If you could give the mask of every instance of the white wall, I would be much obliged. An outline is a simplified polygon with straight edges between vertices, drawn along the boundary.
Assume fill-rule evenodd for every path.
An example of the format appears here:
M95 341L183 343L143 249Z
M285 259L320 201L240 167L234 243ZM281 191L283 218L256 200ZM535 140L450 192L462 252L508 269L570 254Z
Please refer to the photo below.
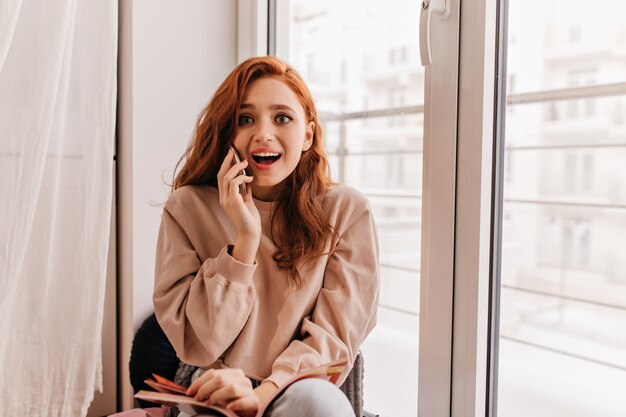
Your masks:
M118 197L119 213L119 232L118 238L120 297L120 360L122 408L126 409L132 406L127 367L133 333L152 310L152 298L155 246L162 207L152 204L165 202L170 188L163 181L171 182L175 164L187 145L198 113L237 61L237 2L230 0L188 0L183 2L171 0L126 0L120 2L120 30L118 138L117 156L119 167Z

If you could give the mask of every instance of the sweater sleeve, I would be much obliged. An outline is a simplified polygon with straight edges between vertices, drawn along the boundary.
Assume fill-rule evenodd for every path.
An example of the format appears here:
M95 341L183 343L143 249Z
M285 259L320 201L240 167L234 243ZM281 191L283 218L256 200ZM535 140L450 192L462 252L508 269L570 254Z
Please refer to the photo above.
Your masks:
M183 362L197 366L208 366L216 361L232 343L240 332L249 316L254 300L253 274L257 265L247 265L236 260L230 256L228 247L224 247L216 257L207 259L202 262L185 230L184 219L174 196L170 196L163 212L157 243L155 277L155 285L153 300L156 316L165 333Z
M375 325L379 290L379 251L376 227L368 203L366 202L353 213L329 258L325 272L323 286L318 296L312 315L304 319L300 328L299 338L293 341L273 363L271 375L267 379L280 387L298 372L334 361L347 359L352 365L361 344ZM348 373L344 373L338 383L342 384Z

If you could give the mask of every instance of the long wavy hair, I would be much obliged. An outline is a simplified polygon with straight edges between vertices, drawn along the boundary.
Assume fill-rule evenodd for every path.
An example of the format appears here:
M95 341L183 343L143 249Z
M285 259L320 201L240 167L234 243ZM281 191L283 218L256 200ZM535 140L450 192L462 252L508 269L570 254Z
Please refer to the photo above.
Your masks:
M294 68L272 56L249 58L241 63L229 74L199 115L190 143L176 165L172 190L191 184L217 185L217 173L237 132L240 105L251 83L263 77L271 77L282 81L294 92L304 109L306 122L315 122L312 146L303 153L298 164L276 196L276 207L271 220L271 236L277 247L272 257L279 268L287 270L296 285L300 286L302 282L297 266L300 261L307 261L323 254L325 244L333 232L322 205L323 198L331 182L327 157L322 145L322 130L311 93L301 77ZM182 163L182 168L177 172Z

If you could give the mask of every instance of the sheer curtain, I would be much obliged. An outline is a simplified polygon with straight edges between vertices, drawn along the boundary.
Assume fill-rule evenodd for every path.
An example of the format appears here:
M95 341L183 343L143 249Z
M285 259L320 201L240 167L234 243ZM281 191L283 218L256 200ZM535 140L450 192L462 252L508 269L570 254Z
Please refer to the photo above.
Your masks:
M111 213L116 97L117 39L117 0L1 0L0 5L0 416L84 416L96 389L101 386L101 334L107 253Z

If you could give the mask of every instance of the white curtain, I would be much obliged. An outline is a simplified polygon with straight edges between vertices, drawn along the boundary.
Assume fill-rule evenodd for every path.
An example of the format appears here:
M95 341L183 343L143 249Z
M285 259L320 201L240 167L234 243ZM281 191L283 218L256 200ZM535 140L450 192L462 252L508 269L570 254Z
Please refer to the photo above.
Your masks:
M85 416L95 389L101 386L101 333L111 212L116 99L117 37L117 0L0 0L0 416Z

